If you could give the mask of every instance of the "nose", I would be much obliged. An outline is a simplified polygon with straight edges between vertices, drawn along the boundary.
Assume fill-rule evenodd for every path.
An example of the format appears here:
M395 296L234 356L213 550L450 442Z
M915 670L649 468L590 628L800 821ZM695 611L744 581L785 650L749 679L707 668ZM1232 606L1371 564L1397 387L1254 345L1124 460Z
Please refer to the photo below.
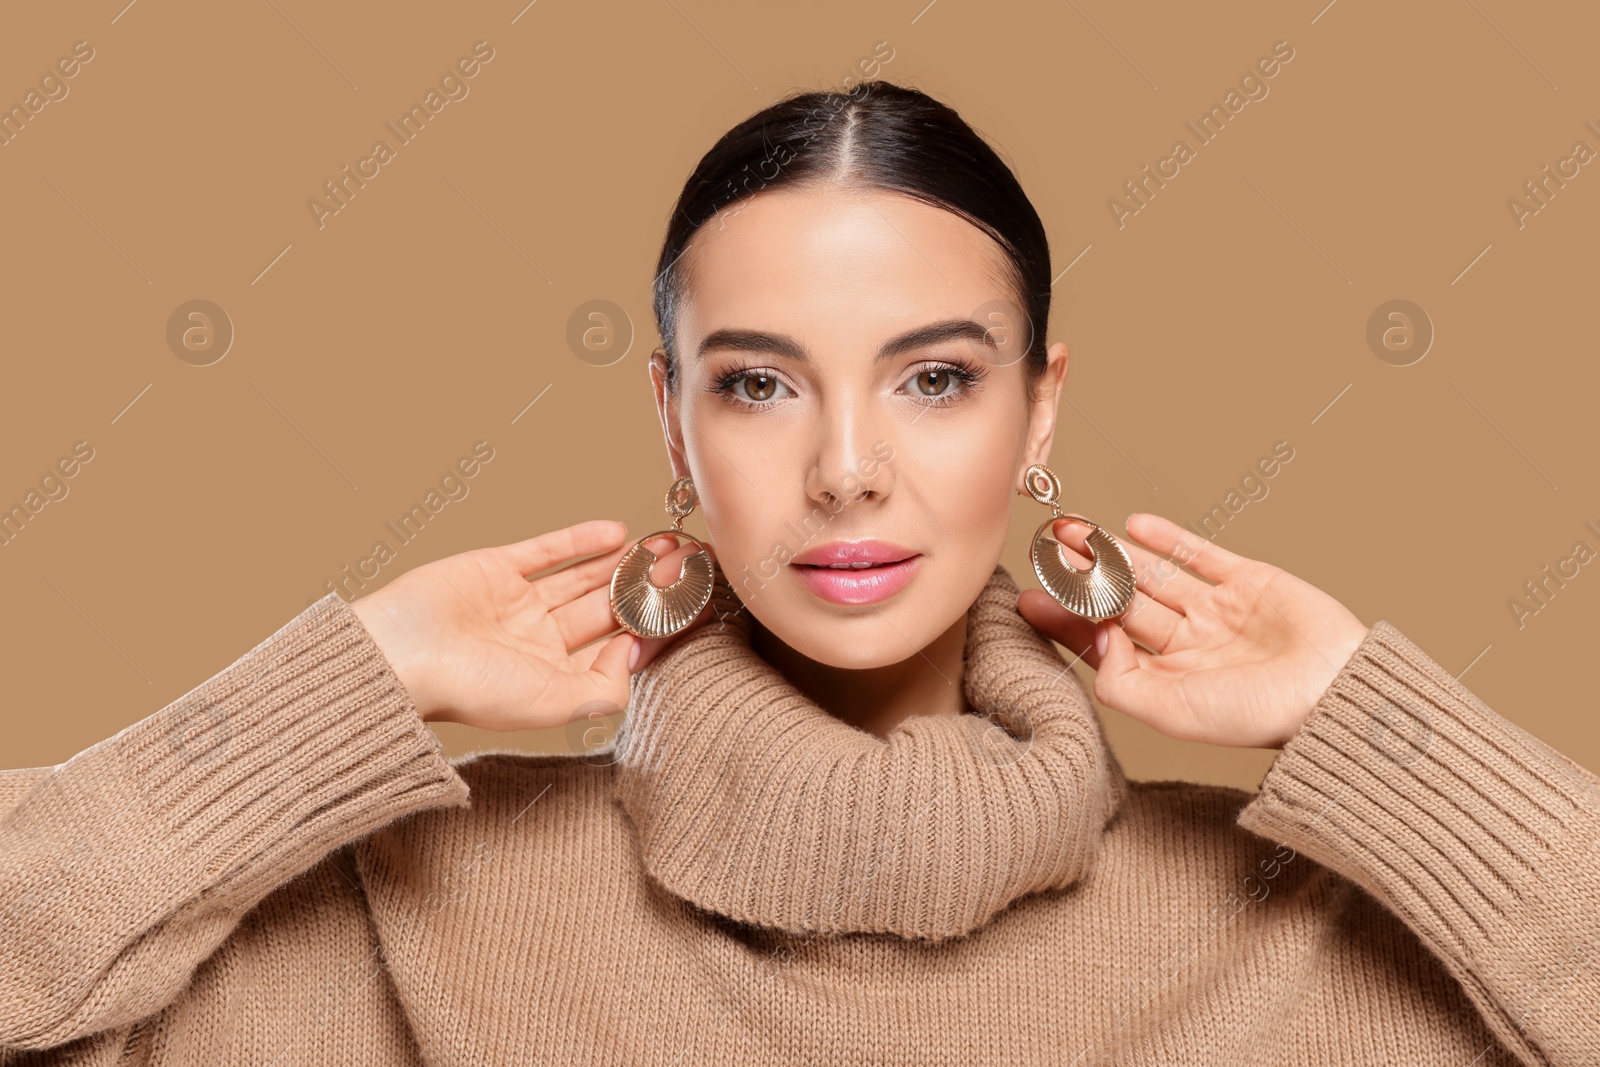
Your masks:
M806 488L809 497L819 503L836 507L851 503L882 499L892 487L893 474L880 458L887 442L888 419L882 418L870 398L837 394L825 402L816 420L812 462L809 469Z

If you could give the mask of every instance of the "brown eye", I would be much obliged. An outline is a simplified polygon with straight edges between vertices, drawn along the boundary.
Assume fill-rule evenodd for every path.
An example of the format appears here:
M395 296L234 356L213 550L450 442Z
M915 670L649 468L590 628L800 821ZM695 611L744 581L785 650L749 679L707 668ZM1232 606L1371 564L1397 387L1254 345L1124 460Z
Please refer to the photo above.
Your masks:
M940 368L930 368L917 374L917 384L920 391L929 396L941 396L947 391L941 385L947 385L950 377L949 370Z
M776 385L776 379L767 375L751 375L743 378L743 390L748 398L752 400L765 400L770 398L775 391Z

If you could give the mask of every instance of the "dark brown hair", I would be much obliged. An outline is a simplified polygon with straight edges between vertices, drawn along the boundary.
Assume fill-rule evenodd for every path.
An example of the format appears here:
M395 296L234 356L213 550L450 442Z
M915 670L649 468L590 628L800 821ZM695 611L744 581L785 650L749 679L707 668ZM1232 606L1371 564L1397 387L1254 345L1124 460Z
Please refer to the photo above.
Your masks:
M849 91L802 91L749 116L722 136L703 156L685 184L672 213L657 266L653 290L655 315L666 353L669 389L675 389L678 363L674 345L675 312L690 286L684 255L694 234L723 208L769 189L835 183L893 192L955 213L982 229L1000 245L1007 257L1006 283L1016 292L1029 328L1024 359L1030 389L1044 369L1051 282L1048 242L1043 224L1009 166L953 109L920 91L878 79L861 83Z

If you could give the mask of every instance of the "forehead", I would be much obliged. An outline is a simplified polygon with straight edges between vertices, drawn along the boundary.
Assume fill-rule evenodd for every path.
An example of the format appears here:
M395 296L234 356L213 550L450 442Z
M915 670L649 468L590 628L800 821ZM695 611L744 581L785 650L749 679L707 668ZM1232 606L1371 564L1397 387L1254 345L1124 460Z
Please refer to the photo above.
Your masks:
M997 299L1016 299L1006 281L1004 250L981 229L952 212L896 194L831 186L766 191L733 206L698 230L684 259L690 284L678 319L679 343L690 343L714 329L734 327L780 330L811 342L876 340L907 326L944 318L968 317Z

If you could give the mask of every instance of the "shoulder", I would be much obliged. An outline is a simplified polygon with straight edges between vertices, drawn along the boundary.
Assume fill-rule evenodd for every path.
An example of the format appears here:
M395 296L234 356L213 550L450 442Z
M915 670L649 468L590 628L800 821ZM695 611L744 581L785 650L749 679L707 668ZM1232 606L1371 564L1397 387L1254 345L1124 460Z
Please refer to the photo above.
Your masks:
M523 798L527 804L542 804L546 799L557 800L557 806L569 808L598 800L609 800L613 792L617 766L605 751L583 755L559 753L535 753L507 750L481 750L451 759L452 766L468 783L472 791L471 808L491 808ZM526 814L520 807L513 815Z
M1237 824L1240 812L1257 794L1243 789L1180 781L1129 781L1123 805L1109 826L1095 880L1108 899L1153 923L1180 946L1169 953L1180 961L1228 960L1233 968L1277 976L1283 988L1297 989L1295 1004L1285 1003L1285 1024L1317 1030L1329 1020L1345 1020L1400 1034L1446 1034L1477 1052L1493 1041L1455 974L1405 921L1352 880L1284 843L1257 834ZM1360 990L1360 1016L1351 1014L1351 989Z
M509 857L522 867L561 866L580 853L587 868L607 862L625 866L632 842L625 816L614 795L616 768L604 754L577 755L487 751L451 758L451 765L469 786L468 806L425 809L381 828L355 845L365 875L379 881L430 880L440 882L472 876L483 865L504 866Z
M1239 813L1256 794L1234 787L1175 780L1129 781L1123 801L1107 828L1096 875L1112 887L1140 883L1152 907L1192 908L1201 899L1220 913L1269 898L1308 895L1325 906L1346 905L1355 886L1336 872L1319 865L1285 843L1260 836L1238 824Z
M572 828L589 823L610 823L621 812L614 799L617 768L608 754L546 754L504 750L486 750L452 758L451 765L469 786L470 799L467 807L430 809L416 816L416 830L424 833L451 827L501 831L555 825Z
M1153 780L1128 780L1124 809L1140 809L1148 807L1163 810L1186 810L1233 807L1235 811L1255 795L1250 791L1235 787L1172 779Z
M1239 813L1255 794L1240 788L1177 780L1128 780L1124 799L1107 828L1108 837L1118 838L1130 845L1160 852L1189 851L1202 842L1210 852L1231 852L1264 842L1263 838L1236 824Z
M0 769L0 818L15 809L26 795L39 783L48 777L54 769L53 767L31 767L26 768Z
M1219 936L1223 930L1250 941L1275 930L1295 943L1319 945L1328 962L1373 981L1378 974L1391 983L1398 971L1426 972L1435 989L1444 971L1401 918L1388 910L1352 880L1282 842L1258 835L1237 823L1241 810L1256 794L1245 789L1181 781L1130 781L1124 803L1108 828L1101 864L1095 872L1103 890L1137 898L1142 906Z
M685 908L653 888L641 864L634 827L614 793L619 768L601 754L557 755L493 752L452 759L453 766L469 786L469 806L428 809L384 827L353 844L360 880L376 925L388 942L435 928L434 917L449 908L467 925L455 929L455 936L488 940L513 936L502 928L507 902L538 900L537 908L516 912L533 925L520 936L561 938L599 922L627 930Z

